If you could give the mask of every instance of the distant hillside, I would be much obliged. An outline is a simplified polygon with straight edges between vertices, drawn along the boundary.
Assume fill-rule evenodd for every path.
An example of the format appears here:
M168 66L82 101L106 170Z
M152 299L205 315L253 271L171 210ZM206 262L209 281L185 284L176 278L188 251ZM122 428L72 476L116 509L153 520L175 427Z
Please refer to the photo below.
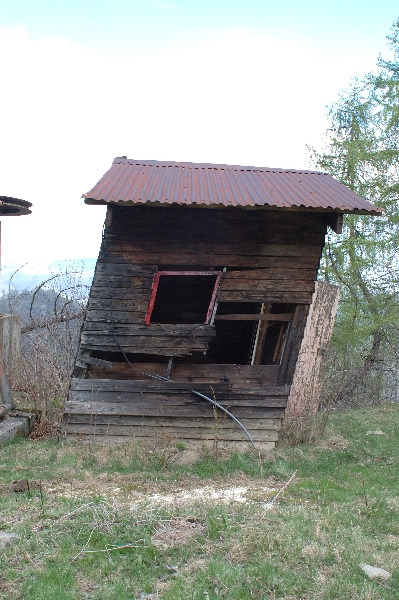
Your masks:
M45 264L38 264L37 266L33 263L28 263L23 266L19 265L5 266L1 269L1 292L8 295L9 287L9 283L11 278L11 289L20 292L27 290L33 290L38 287L41 283L47 280L55 274L69 272L75 272L74 276L79 275L80 282L90 286L93 277L96 261L93 257L71 261L64 260Z
M32 319L41 321L57 316L64 315L66 311L71 312L78 312L85 303L85 299L63 295L52 289L40 289L34 297L34 291L26 290L19 292L15 291L9 295L2 295L0 298L0 310L5 314L19 314L22 318L22 326L28 325ZM32 311L32 318L30 314Z

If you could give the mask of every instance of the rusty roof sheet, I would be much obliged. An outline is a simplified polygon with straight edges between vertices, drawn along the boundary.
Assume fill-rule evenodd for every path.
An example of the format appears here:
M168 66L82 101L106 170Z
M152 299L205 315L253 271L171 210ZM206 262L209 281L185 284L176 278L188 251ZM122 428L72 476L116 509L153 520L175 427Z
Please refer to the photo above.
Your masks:
M82 196L88 204L120 203L137 204L155 203L206 206L247 207L273 207L281 209L298 208L349 213L378 214L382 210L356 194L326 173L314 171L268 168L200 163L185 163L127 159L126 157L117 157L110 168L92 190Z
M14 216L31 214L30 207L33 205L29 202L21 199L5 196L0 196L0 216Z

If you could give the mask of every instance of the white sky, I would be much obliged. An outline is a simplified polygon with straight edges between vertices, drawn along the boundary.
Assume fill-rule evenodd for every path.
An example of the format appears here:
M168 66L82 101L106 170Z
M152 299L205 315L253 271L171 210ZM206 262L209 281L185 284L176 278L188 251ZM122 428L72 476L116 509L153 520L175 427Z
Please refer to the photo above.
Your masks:
M28 262L24 271L46 273L49 263L56 260L96 257L99 247L105 208L84 205L81 194L92 188L110 166L115 156L126 155L130 158L224 163L291 168L309 168L305 144L320 146L327 125L325 105L334 101L340 88L347 86L351 78L374 68L378 52L386 53L384 35L380 34L378 51L375 42L328 44L324 47L307 35L277 34L236 26L175 41L112 49L66 37L30 35L29 28L20 24L0 27L0 194L22 198L33 203L32 216L2 219L2 264L10 268ZM173 11L177 9L162 0L152 0L153 5Z

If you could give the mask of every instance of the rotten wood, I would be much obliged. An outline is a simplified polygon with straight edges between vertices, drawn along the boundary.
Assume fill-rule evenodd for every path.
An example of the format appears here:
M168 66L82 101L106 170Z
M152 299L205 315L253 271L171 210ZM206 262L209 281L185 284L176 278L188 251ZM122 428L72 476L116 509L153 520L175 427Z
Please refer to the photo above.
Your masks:
M270 313L266 314L240 314L220 315L216 315L214 320L247 320L268 321L272 322L279 321L290 321L292 317L292 313L287 313L273 314Z
M304 305L298 304L294 311L293 317L289 325L285 347L280 366L279 373L277 380L277 385L282 386L287 385L291 385L292 383L303 335L309 308L310 301L308 305Z
M169 438L174 438L188 442L192 440L204 441L208 440L213 442L216 438L224 443L228 442L243 441L246 449L248 441L244 433L240 433L239 430L227 433L221 432L215 427L202 430L188 430L186 434L184 430L176 429L171 426L167 426L160 428L154 428L143 426L128 426L108 424L104 425L88 424L69 424L67 423L65 427L66 433L70 435L76 434L81 435L98 436L102 438L108 439L114 436L126 436L136 438L155 438L163 434ZM264 432L260 430L255 430L251 436L259 449L272 449L275 445L275 441L266 442L265 440L270 439L268 432Z
M180 391L189 390L194 387L193 382L159 381L154 379L140 380L107 380L109 379L98 380L71 378L71 390L84 390L98 392L104 391L121 392L144 392L159 391L163 393L167 393L167 391ZM229 383L215 383L212 386L215 392L224 391L236 391L239 393L248 394L252 392L257 395L261 394L265 396L288 396L289 388L285 387L264 387L260 392L259 388L238 388ZM211 387L207 384L205 393L209 393ZM202 387L197 390L202 392Z
M175 381L187 381L199 383L210 383L225 382L245 386L256 386L275 387L279 365L271 365L255 367L246 365L235 365L195 364L179 365L174 363L169 377ZM102 379L124 379L147 380L145 376L139 374L138 371L155 375L165 375L166 363L132 363L137 370L136 372L126 361L123 362L114 362L112 370L92 365L89 370L91 378Z
M214 420L217 412L218 418L223 417L225 413L214 407L207 402L200 404L170 406L166 403L161 405L151 404L146 404L138 405L131 403L91 402L80 402L68 401L65 406L64 415L73 414L91 415L100 414L104 415L133 416L152 416L157 417L166 416L180 418L191 418L200 417L206 419ZM234 406L234 416L240 420L243 418L282 418L284 415L284 408L269 407L252 407Z
M327 349L332 332L339 298L339 288L328 283L316 282L316 288L310 308L296 365L288 403L287 416L292 417L302 416L315 413L318 409L320 392L320 373L324 353Z

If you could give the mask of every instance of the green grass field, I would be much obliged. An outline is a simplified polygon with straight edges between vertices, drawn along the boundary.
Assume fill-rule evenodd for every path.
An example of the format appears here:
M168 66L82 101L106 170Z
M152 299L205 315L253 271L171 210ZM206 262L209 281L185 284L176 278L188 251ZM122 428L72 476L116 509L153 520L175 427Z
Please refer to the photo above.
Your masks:
M159 598L163 600L214 599L341 599L361 600L399 598L399 406L386 406L333 414L322 441L317 445L278 449L260 456L254 451L230 456L203 451L199 461L189 468L175 464L184 449L172 442L144 448L132 441L116 446L49 440L19 440L0 450L0 530L19 533L20 539L0 552L0 598L32 600L113 599ZM392 578L384 582L370 579L358 568L361 562L391 571ZM10 492L11 481L27 478L31 489L21 493ZM296 476L270 507L270 502L296 470ZM384 435L366 433L380 430Z

